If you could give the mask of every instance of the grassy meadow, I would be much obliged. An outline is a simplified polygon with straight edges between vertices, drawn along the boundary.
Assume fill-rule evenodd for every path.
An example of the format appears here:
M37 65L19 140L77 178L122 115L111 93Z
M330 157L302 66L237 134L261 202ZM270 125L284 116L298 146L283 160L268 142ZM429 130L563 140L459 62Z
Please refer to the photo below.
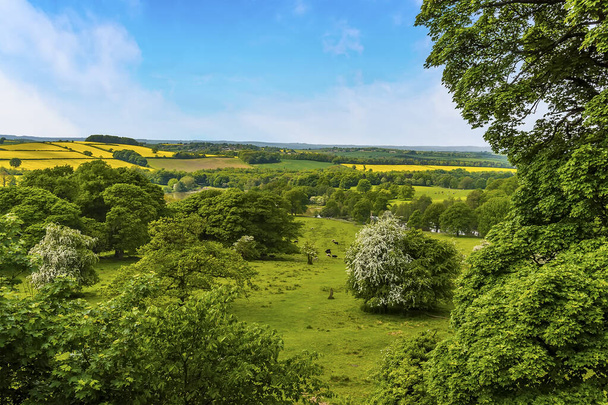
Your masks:
M431 198L435 202L440 202L444 200L452 198L457 199L466 199L467 195L473 190L449 189L437 186L413 186L415 190L415 198L425 195ZM394 201L405 202L404 200L396 200Z
M307 265L304 255L277 255L275 259L254 261L250 264L259 272L253 281L256 288L232 304L232 311L240 321L268 325L284 338L284 355L293 355L305 350L320 354L318 361L323 367L323 378L330 386L336 397L330 400L330 404L359 404L370 394L374 386L373 376L379 365L384 351L396 338L412 336L427 329L437 330L441 334L448 333L449 307L430 312L418 311L402 314L377 314L365 312L361 309L361 302L345 291L346 277L344 261L345 252L361 226L348 221L302 217L297 217L297 221L303 223L302 234L297 244L301 245L307 240L314 240L320 255L313 265ZM83 297L94 305L106 299L102 292L120 273L120 267L135 263L139 258L133 257L119 260L104 254L96 266L100 279L98 284L83 289ZM433 237L453 243L464 256L468 255L474 246L480 244L480 238L464 237L454 237L443 234L426 233ZM18 286L21 294L30 294L25 283ZM328 248L339 257L335 258L328 257L323 253ZM334 300L328 299L330 288L334 291Z
M440 170L444 170L448 171L452 170L461 169L471 172L516 172L516 169L509 168L489 167L459 166L450 166L428 165L374 165L370 164L366 165L356 164L358 165L345 163L342 166L351 167L355 166L357 170L364 170L364 165L366 170L372 169L372 171L376 172L399 171L417 171Z

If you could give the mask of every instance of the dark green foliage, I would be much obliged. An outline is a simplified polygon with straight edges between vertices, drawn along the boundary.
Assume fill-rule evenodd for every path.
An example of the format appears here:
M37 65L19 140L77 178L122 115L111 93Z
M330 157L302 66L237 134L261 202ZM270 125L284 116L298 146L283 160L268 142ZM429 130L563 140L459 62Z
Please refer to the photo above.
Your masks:
M75 170L70 166L58 166L50 168L28 171L24 174L19 184L20 186L41 188L50 191L58 197L74 203L79 193L79 185L73 175Z
M608 115L607 103L608 85L606 2L602 1L455 1L425 1L417 22L427 26L435 43L427 66L444 66L443 81L451 92L464 117L474 126L486 126L485 138L495 150L505 152L518 167L519 187L513 196L513 208L508 220L494 227L488 236L490 244L473 255L459 283L452 320L454 334L436 348L429 362L429 391L442 404L605 404L608 400L606 392L608 299L606 295L608 234L605 185ZM488 179L486 189L507 194L518 186L505 180L498 184ZM545 115L535 115L540 104Z
M113 152L113 158L120 160L138 165L143 167L147 167L148 163L147 159L140 154L132 150L124 149L126 150L118 150Z
M409 339L402 338L394 342L385 352L380 371L376 377L377 383L376 391L369 400L368 404L381 405L433 405L437 402L428 394L424 374L424 368L430 354L435 348L439 340L434 332L427 331L419 334L413 338Z
M131 145L137 146L141 146L141 143L132 138L115 136L109 135L89 135L84 141L90 142L109 143Z
M511 208L511 200L507 197L498 197L490 199L483 204L475 211L478 225L477 226L480 236L485 237L494 226L504 220Z
M283 196L288 202L290 206L290 210L291 214L301 214L306 211L309 198L307 194L300 188L295 188L286 192Z
M204 224L201 232L201 237L222 242L227 245L231 245L244 235L253 236L259 246L267 252L294 252L297 248L290 242L297 237L300 225L294 221L288 210L287 202L282 198L270 192L254 191L244 192L234 189L230 189L224 192L213 190L206 190L191 196L177 203L172 206L175 210L187 215L194 213L199 215L203 220Z
M49 191L32 187L11 187L7 188L0 188L0 214L13 213L22 221L22 236L28 249L35 245L44 235L47 224L56 223L67 226L74 229L81 229L82 225L79 208L75 205L56 196Z
M422 229L423 227L423 216L419 210L415 210L410 216L407 222L408 227L411 229Z
M0 380L0 403L55 403L59 404L146 403L181 404L188 403L289 404L303 400L305 395L317 395L323 386L317 378L321 371L312 361L313 357L304 353L298 356L278 359L283 343L276 333L266 328L239 322L227 310L232 296L223 291L207 292L180 304L163 304L155 299L159 288L153 276L138 276L130 282L119 296L94 308L81 301L68 301L65 297L73 288L68 280L61 280L46 287L33 298L18 298L4 289L0 290Z
M348 278L347 283L348 287L355 297L363 299L368 308L385 310L391 308L410 309L418 309L433 308L440 302L448 301L452 296L453 282L460 270L461 256L451 244L428 237L418 230L407 230L389 213L378 220L365 227L358 233L354 242L349 248L345 256Z
M134 185L140 187L153 201L152 208L158 213L163 213L165 205L163 190L158 186L151 183L140 170L121 168L113 169L106 163L100 160L96 160L82 164L74 173L74 179L79 186L79 192L76 202L81 208L82 215L96 220L103 223L110 208L104 201L103 192L112 185L121 183Z
M455 203L448 208L440 215L439 220L441 225L441 229L449 233L455 234L457 236L470 233L476 226L476 219L475 212L465 203L459 201Z
M9 277L7 281L11 284L17 282L17 276L26 271L30 266L30 262L28 256L27 248L25 240L21 239L21 229L22 221L13 214L6 214L0 217L0 267L5 275Z
M239 158L246 163L251 164L272 163L276 163L281 161L280 157L278 153L273 153L265 151L242 150L238 154Z
M199 240L199 236L204 228L204 221L196 215L191 215L187 217L163 218L150 224L150 242L141 248L142 259L126 270L125 274L138 274L153 272L159 277L161 286L165 294L176 297L183 301L187 299L195 290L210 290L216 287L230 283L241 289L250 284L255 273L248 265L239 253L216 242ZM117 284L122 284L125 280L119 280Z
M17 158L12 158L11 160L10 158L9 165L12 167L16 168L20 166L22 162L21 159Z
M133 252L139 247L148 241L148 224L159 217L161 206L142 188L132 184L118 183L106 188L102 194L105 205L110 208L106 215L105 222L109 247L115 250L118 258L126 251Z
M369 191L372 189L372 185L369 180L365 179L360 179L357 185L357 191L360 192L364 193Z

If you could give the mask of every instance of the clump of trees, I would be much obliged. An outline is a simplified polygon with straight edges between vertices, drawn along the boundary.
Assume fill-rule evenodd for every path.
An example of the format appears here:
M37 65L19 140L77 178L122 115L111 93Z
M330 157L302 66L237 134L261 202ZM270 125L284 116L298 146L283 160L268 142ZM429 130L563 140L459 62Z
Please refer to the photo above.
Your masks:
M460 271L461 257L454 247L448 243L430 238L416 230L408 230L394 217L389 212L376 221L366 226L357 233L355 240L348 250L345 257L348 278L347 283L349 290L358 298L362 298L366 307L376 310L401 309L420 309L433 308L439 303L449 301L452 296L455 278Z
M132 138L126 137L122 137L110 135L90 135L84 140L87 142L97 142L101 143L120 144L139 146L141 146L141 143Z
M261 150L243 150L238 153L239 158L246 163L250 164L273 163L277 163L281 161L279 153L273 153Z
M147 159L137 152L129 149L122 150L117 150L113 152L113 158L120 160L138 165L138 166L147 167L148 163Z
M298 251L297 247L292 242L298 235L301 224L294 221L293 217L289 215L287 202L275 193L253 190L246 192L235 189L230 189L225 191L213 190L204 190L174 204L172 209L184 215L197 215L204 219L199 235L201 239L215 240L230 246L243 236L248 235L254 237L262 254L278 252L293 253Z

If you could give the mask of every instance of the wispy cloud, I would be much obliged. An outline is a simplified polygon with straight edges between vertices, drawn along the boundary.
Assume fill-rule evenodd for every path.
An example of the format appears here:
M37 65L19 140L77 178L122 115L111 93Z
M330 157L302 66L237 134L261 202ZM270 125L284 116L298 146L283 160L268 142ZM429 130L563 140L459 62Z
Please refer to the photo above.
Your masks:
M337 22L332 30L324 35L323 40L323 48L325 52L337 55L349 55L352 51L360 54L363 52L364 48L360 41L360 31L357 29L350 26L347 21L343 20Z
M309 5L303 0L295 0L293 7L293 14L296 15L303 15L307 13L309 9Z
M403 17L402 13L399 12L392 15L392 20L394 25L397 26L401 26L403 23Z

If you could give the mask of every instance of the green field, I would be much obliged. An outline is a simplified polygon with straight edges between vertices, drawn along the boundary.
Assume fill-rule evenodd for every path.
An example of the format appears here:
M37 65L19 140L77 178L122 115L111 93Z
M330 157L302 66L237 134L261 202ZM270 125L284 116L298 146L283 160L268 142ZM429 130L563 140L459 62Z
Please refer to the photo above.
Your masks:
M273 163L257 164L253 166L260 168L273 169L293 170L295 171L302 170L323 169L331 166L334 164L327 162L321 162L306 160L289 160L285 159L278 163Z
M412 312L405 314L374 314L361 311L361 300L357 300L345 291L346 275L343 259L346 250L361 226L346 221L303 217L295 219L304 224L298 244L302 245L306 239L315 241L321 255L312 266L307 265L304 255L279 255L273 260L251 262L258 274L253 281L257 288L233 303L233 313L242 321L269 325L283 336L285 346L284 355L293 355L304 350L313 351L321 355L317 362L324 367L323 378L330 386L336 397L330 400L331 404L361 404L374 387L373 375L379 365L383 350L400 336L410 336L428 329L435 329L441 334L448 333L449 307L432 312ZM104 290L119 273L121 267L135 262L137 258L114 259L110 256L104 256L97 265L100 283L83 289L83 297L93 304L105 299ZM465 255L471 252L472 248L480 243L480 238L462 237L456 238L448 235L427 233L433 237L453 243ZM338 258L331 258L321 253L329 247ZM24 283L18 288L23 295L29 293ZM334 292L334 300L328 300L330 287ZM340 242L336 246L331 239Z
M320 354L319 363L324 366L324 377L338 397L330 403L361 403L373 388L372 376L379 364L384 349L399 336L411 336L418 332L431 328L443 333L447 331L449 313L447 309L428 314L418 312L402 315L380 315L363 312L360 307L361 302L345 292L346 274L343 260L345 251L360 227L346 221L309 218L297 218L304 223L303 235L299 240L300 245L307 239L314 240L321 253L329 247L339 258L330 258L322 254L312 266L307 265L303 255L280 257L273 261L258 261L253 264L259 273L255 282L260 289L234 303L234 312L240 320L269 325L284 337L286 355L294 354L304 350L311 350ZM461 252L468 252L481 242L479 238L456 238L443 235L432 235L438 238L454 241ZM334 300L327 300L330 287L334 290ZM332 239L338 241L340 245L333 245Z

